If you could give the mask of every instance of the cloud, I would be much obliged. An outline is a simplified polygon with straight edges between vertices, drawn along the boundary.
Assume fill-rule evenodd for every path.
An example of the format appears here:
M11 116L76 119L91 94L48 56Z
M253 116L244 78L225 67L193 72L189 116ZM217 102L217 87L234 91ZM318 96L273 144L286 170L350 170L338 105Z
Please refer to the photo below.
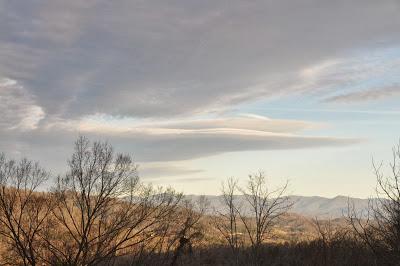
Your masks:
M259 150L295 149L329 146L342 146L357 143L357 140L351 139L344 139L324 137L307 137L295 135L278 134L239 130L196 130L196 131L162 134L155 135L151 134L133 134L132 142L132 148L135 147L139 154L141 160L153 160L157 161L184 160L197 158L231 152ZM127 138L126 142L131 142Z
M373 101L384 98L393 97L399 95L400 95L400 85L399 85L388 87L376 89L371 89L343 94L331 97L326 99L326 102L337 103L347 103L362 102Z
M33 97L21 86L14 80L6 78L0 79L0 127L4 130L20 129L21 130L32 130L37 128L38 124L45 116L45 114L41 107L35 104Z
M164 178L188 175L192 175L202 173L204 172L204 170L196 169L192 169L174 164L174 163L169 162L167 163L140 163L138 170L141 177L147 180L154 180Z
M107 139L120 150L134 154L136 161L145 163L187 160L233 152L259 150L292 149L345 146L357 143L360 139L310 135L307 130L318 128L324 125L307 121L248 116L222 117L223 111L231 110L252 102L274 97L294 96L319 103L313 109L323 109L319 104L343 102L352 103L362 99L383 98L398 95L394 86L400 77L399 16L400 3L396 0L365 0L343 1L317 0L245 1L235 0L211 1L125 1L111 2L95 0L77 2L52 0L21 2L0 0L0 77L8 77L0 81L0 149L20 156L27 155L63 170L74 140L81 133L93 139ZM196 170L173 166L159 166L152 169L154 175L162 171L171 175L194 174ZM299 101L292 108L308 108L307 101Z
M372 0L338 1L321 0L283 1L200 1L171 2L159 1L122 1L111 3L96 0L77 2L68 1L14 2L2 2L0 13L0 74L16 80L37 99L37 104L52 118L74 118L101 113L142 118L188 116L226 109L243 102L276 95L285 95L304 91L313 92L321 83L311 81L325 69L308 67L321 64L327 68L326 62L336 62L336 58L346 56L356 49L378 49L398 43L400 20L397 15L400 3L395 0L376 1Z
M119 124L115 121L108 124L92 124L82 121L57 122L51 125L43 126L39 129L26 133L17 134L19 141L39 147L42 153L47 148L57 147L65 152L72 148L64 148L69 147L74 138L80 134L85 135L93 139L107 139L120 150L130 153L134 153L135 159L140 162L173 161L189 160L209 156L232 152L263 150L296 149L322 147L339 147L359 143L358 139L323 136L305 136L292 133L308 126L321 126L309 122L290 120L276 120L258 116L254 117L247 117L221 119L221 118L191 121L176 123L155 123L153 127L146 123L140 123L130 126L125 125L115 126Z
M16 129L9 131L0 131L0 151L11 151L17 156L22 155L41 161L50 166L56 173L64 171L68 157L72 152L74 140L80 135L84 135L93 140L108 140L119 151L128 153L133 155L136 162L144 165L144 174L149 177L160 175L164 171L166 176L178 176L182 174L196 174L200 170L188 168L179 162L204 157L232 152L264 150L300 149L326 147L341 147L359 143L360 139L348 138L339 138L328 136L310 136L298 134L302 128L317 127L322 125L308 122L293 120L278 120L257 116L238 117L218 118L211 119L187 121L179 123L173 122L154 123L154 128L147 122L137 122L133 125L122 119L122 125L118 125L118 120L99 124L87 124L87 121L59 121L48 124L41 123L40 127L27 131L23 131ZM176 162L170 165L165 162Z
M63 128L67 130L94 131L109 133L121 133L131 131L151 132L154 134L165 132L177 132L199 130L238 129L259 131L280 133L291 132L295 132L307 129L316 129L325 125L320 123L298 120L278 119L271 119L264 116L248 114L243 114L239 116L233 117L200 118L196 119L175 120L159 121L137 120L125 117L117 117L106 115L96 114L98 115L89 116L76 120L60 120L48 123L42 126L48 130L55 128Z
M200 183L211 181L215 181L215 178L205 177L197 177L193 178L193 177L191 178L184 178L172 179L171 181L175 182L176 183L193 183L202 182Z
M315 128L321 126L316 123L312 123L307 121L294 120L272 119L266 118L268 117L249 115L244 115L241 117L231 117L212 119L203 119L187 121L176 122L161 124L164 128L174 128L185 129L189 130L202 129L208 128L206 129L232 128L239 129L248 129L257 131L272 132L294 132L309 129Z

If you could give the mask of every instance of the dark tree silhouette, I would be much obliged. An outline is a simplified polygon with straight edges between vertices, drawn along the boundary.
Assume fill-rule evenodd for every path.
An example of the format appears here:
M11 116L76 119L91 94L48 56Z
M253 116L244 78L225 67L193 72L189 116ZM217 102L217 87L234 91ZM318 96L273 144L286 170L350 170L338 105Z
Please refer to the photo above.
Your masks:
M47 245L52 255L49 263L53 264L74 265L95 265L101 262L112 261L116 256L128 253L143 252L144 250L136 247L150 246L150 242L157 237L154 233L175 210L182 196L171 190L154 189L150 186L145 186L140 183L136 171L136 166L129 155L115 154L109 144L96 142L92 144L83 136L76 141L74 154L69 162L69 172L63 177L58 178L54 194L58 203L53 212L55 225L49 228L47 235Z
M0 154L0 234L2 237L2 244L5 245L5 252L1 255L3 264L8 262L14 265L36 265L42 261L44 255L41 248L42 243L41 234L44 226L51 212L53 205L50 194L36 192L39 186L48 179L49 174L37 163L24 159L17 161L7 159L4 154Z
M173 266L177 264L179 258L182 254L185 249L187 250L189 254L193 254L193 244L196 240L200 240L203 236L204 227L201 221L202 218L205 213L208 206L208 203L204 197L200 197L200 199L196 202L186 200L182 203L184 203L183 208L181 208L178 214L179 219L177 220L178 226L175 235L176 246L170 265Z
M358 212L350 202L349 207L349 221L352 226L357 237L363 241L374 253L382 265L397 265L400 260L400 166L399 162L400 158L400 142L397 146L393 147L392 152L393 159L389 166L389 173L385 175L383 168L383 163L378 164L373 163L374 172L377 181L376 192L376 198L370 198L368 212Z
M287 212L290 208L292 204L285 195L288 183L281 187L272 190L267 186L265 175L261 172L257 174L249 176L247 187L241 190L247 202L250 206L250 214L246 215L239 213L241 220L243 223L250 241L253 253L253 259L255 260L255 264L260 264L260 250L263 243L270 235L271 230L278 218Z
M241 240L241 234L239 231L238 223L240 219L238 213L240 209L239 203L235 199L237 198L238 186L238 180L231 178L229 178L226 183L223 183L221 188L222 198L221 202L224 209L215 211L216 213L213 223L215 227L223 237L223 238L229 246L231 250L232 254L233 262L235 265L239 265L238 256L239 258L239 249L243 244Z
M250 175L246 187L244 188L237 187L237 182L232 179L228 180L227 187L223 187L223 203L229 212L219 216L223 219L219 222L215 223L217 230L221 232L223 236L227 241L233 252L237 251L239 247L239 241L238 226L240 221L240 226L244 227L244 232L250 243L253 264L260 265L264 262L261 258L261 249L266 239L271 236L271 230L280 217L286 213L292 205L287 196L285 195L288 184L287 181L284 186L271 190L267 184L265 176L261 171L258 174ZM242 208L235 200L235 194L236 188L242 195L247 208ZM234 260L238 263L237 259Z

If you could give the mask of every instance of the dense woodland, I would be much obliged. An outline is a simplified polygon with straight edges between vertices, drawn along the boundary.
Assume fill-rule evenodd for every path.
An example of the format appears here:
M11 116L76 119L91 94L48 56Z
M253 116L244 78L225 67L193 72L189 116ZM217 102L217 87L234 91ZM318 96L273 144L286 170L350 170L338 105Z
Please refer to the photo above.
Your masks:
M250 175L246 187L239 186L237 180L229 179L221 186L225 210L211 211L204 197L195 202L187 201L184 195L169 188L156 187L140 182L135 164L130 155L116 154L108 143L92 142L81 136L76 142L74 152L68 162L68 170L65 175L54 177L37 163L24 158L18 161L7 158L4 154L0 155L0 265L400 265L400 168L398 164L400 157L400 146L395 147L389 176L383 175L382 165L374 165L377 181L376 200L372 200L367 213L356 210L350 202L341 226L334 225L330 220L311 220L314 232L313 237L281 239L275 237L276 229L290 212L291 203L286 195L287 183L277 188L269 188L263 173ZM245 209L235 199L238 194L242 194L250 207Z

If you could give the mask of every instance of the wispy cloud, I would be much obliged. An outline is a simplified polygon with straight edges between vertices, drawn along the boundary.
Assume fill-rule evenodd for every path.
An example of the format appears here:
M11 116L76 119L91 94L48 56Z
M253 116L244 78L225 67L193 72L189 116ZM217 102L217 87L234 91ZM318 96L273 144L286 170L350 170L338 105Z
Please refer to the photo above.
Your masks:
M271 119L267 117L258 115L244 114L239 116L231 117L204 118L161 121L159 120L140 120L124 117L118 117L98 114L96 115L84 117L78 120L58 120L42 125L47 130L54 128L63 128L68 130L91 131L96 131L108 133L121 133L131 131L153 132L155 134L161 133L190 131L201 130L220 130L224 129L249 130L264 132L279 133L292 133L307 129L321 128L325 124L300 120L278 119Z
M308 108L271 108L265 107L267 108L251 108L251 110L256 111L280 111L294 113L329 113L356 114L377 115L383 115L396 116L400 115L400 110L364 110L336 108L335 109L329 108L322 108L318 109Z
M347 103L362 102L375 101L379 99L393 97L399 95L400 95L400 85L397 85L393 86L376 89L371 89L360 91L352 92L335 96L330 97L324 100L327 102L336 103Z
M291 120L277 120L260 117L227 118L228 124L221 117L214 120L208 119L203 123L199 121L180 123L165 123L159 124L155 127L150 127L148 123L138 123L132 126L125 126L115 127L115 122L111 125L101 125L91 126L72 121L68 122L55 122L51 125L41 125L41 127L28 132L15 130L11 132L0 131L0 149L7 150L11 149L10 143L19 144L19 146L14 146L13 150L37 158L46 157L47 162L59 161L64 162L68 153L71 149L71 144L78 135L82 134L94 139L107 139L115 145L118 150L133 154L136 161L141 162L160 162L189 160L232 152L264 150L307 149L321 147L341 147L359 143L359 138L339 138L331 136L309 136L295 133L305 126L321 126L310 122ZM172 173L174 171L176 176L181 169L161 169L158 165L157 169ZM50 159L45 154L53 154Z
M163 163L157 162L159 163L153 163L141 163L138 168L140 176L148 180L152 180L157 179L174 177L181 176L190 175L190 176L203 173L205 170L197 169L193 169L171 162Z
M305 136L294 133L302 129L319 126L321 124L294 120L276 120L258 116L246 116L248 117L231 118L201 119L182 122L166 122L157 124L139 123L130 126L125 123L118 126L118 122L104 123L96 123L93 118L89 121L80 121L58 122L44 127L36 133L42 135L51 135L55 134L60 137L66 134L72 135L83 134L94 137L99 136L105 137L111 140L122 149L135 151L136 157L139 161L167 161L186 160L230 152L257 150L294 149L333 146L345 146L359 142L358 139L323 136Z

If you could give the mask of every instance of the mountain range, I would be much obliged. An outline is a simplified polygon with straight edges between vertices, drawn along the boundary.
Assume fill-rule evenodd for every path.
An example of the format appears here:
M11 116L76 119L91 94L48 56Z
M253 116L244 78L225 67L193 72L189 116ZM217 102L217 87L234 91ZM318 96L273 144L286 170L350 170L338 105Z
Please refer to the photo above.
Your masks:
M312 218L316 217L325 219L328 218L334 219L346 216L348 210L349 202L358 212L365 211L368 207L369 199L352 198L344 196L337 196L333 198L329 198L317 196L299 196L294 195L288 196L288 200L293 204L288 212ZM210 214L214 212L223 212L227 209L222 202L222 196L204 195L209 205L207 209ZM235 200L244 212L250 211L250 206L246 201L243 195L235 195ZM203 196L195 195L187 195L186 199L193 201L199 200Z

